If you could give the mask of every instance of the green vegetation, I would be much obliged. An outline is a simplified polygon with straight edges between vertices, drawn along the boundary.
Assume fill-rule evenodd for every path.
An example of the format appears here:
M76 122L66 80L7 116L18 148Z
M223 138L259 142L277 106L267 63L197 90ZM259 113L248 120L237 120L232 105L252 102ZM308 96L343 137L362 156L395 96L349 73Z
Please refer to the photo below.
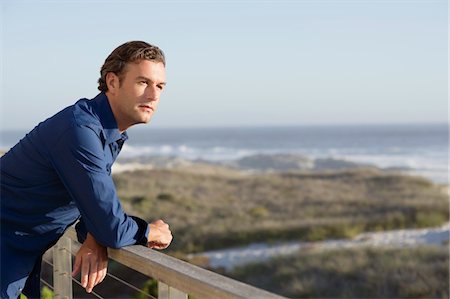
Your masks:
M41 290L41 299L50 299L54 298L54 292L46 286L43 286ZM19 297L19 299L28 299L28 297L23 294L20 294Z
M45 286L44 286L41 291L41 299L50 299L54 298L54 294L52 290Z
M137 293L135 296L136 299L146 299L149 297L145 294L149 294L152 296L157 298L158 294L158 284L157 280L153 279L148 279L144 284L144 286L140 289L145 293Z
M267 242L285 240L322 240L330 238L350 238L364 231L377 231L393 229L427 227L441 225L449 220L448 196L442 192L441 187L435 185L423 178L406 176L369 169L315 173L270 173L250 174L236 171L210 170L206 174L200 171L159 169L161 170L146 170L122 173L114 176L119 195L126 210L149 221L161 218L169 223L174 234L174 239L171 249L186 252L195 252L246 244L253 242Z
M434 247L428 246L414 249L362 249L315 251L299 253L297 255L276 259L266 263L254 264L239 268L227 275L233 278L282 295L293 298L449 298L449 257L448 246Z

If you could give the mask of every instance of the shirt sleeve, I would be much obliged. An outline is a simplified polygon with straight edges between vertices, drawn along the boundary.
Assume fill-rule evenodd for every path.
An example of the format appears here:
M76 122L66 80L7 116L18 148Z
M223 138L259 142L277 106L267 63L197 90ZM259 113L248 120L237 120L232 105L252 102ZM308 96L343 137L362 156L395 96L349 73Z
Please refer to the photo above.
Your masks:
M97 241L106 247L117 248L134 244L147 245L148 225L144 220L125 214L118 199L114 183L108 171L108 162L104 152L103 145L100 138L94 130L88 127L76 125L68 130L59 140L51 151L51 160L60 178L80 211L82 222L77 225L78 238L90 232Z

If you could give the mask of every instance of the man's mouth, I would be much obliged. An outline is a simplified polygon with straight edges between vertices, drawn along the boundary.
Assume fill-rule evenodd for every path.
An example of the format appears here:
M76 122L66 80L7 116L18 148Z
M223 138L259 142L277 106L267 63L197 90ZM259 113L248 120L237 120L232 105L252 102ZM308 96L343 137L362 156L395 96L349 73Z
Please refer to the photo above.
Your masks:
M141 108L147 111L154 111L153 107L149 105L143 104L142 104L138 106L140 107L138 108Z

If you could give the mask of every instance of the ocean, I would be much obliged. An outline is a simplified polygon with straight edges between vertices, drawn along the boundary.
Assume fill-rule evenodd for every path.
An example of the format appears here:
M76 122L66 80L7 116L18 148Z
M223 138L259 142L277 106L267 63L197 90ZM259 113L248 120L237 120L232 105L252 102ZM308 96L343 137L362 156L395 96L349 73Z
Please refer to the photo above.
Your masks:
M447 124L433 124L415 125L357 125L322 126L256 127L201 128L157 128L150 125L133 127L128 132L130 138L123 147L120 158L131 158L145 156L169 156L192 160L198 159L216 162L234 160L245 157L260 154L272 155L279 154L292 154L301 155L311 159L329 158L372 165L385 169L398 169L413 174L423 176L437 183L448 184L449 142L449 129ZM0 148L7 149L16 143L26 133L18 131L1 131Z

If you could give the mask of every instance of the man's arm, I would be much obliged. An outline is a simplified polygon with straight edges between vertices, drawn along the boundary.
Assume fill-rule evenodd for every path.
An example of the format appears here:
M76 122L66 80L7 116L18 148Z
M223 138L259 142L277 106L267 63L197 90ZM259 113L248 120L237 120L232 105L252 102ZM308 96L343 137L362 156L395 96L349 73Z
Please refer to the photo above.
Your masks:
M159 249L165 248L170 244L172 237L167 225L161 221L154 224L149 224L145 221L137 217L126 215L122 210L113 181L108 171L108 166L100 139L92 129L85 127L74 127L66 133L52 149L50 158L59 176L78 208L82 217L82 225L92 238L88 237L78 253L73 275L80 271L77 267L81 267L82 279L87 291L91 291L93 287L103 279L103 268L106 272L105 260L108 256L102 253L107 251L105 247L119 248L127 245L136 244L144 245Z
M77 233L79 241L83 241L83 244L76 255L72 276L76 276L81 271L81 284L89 294L92 291L93 287L102 282L106 275L108 261L107 248L98 243L92 236L91 234L85 232L84 224L80 221L77 225ZM168 225L161 220L158 220L149 224L148 247L158 249L163 249L168 247L172 240L172 235Z
M94 130L81 126L74 126L65 133L51 151L51 161L66 189L78 207L87 231L101 244L108 247L117 248L134 244L147 245L148 225L144 220L125 214L118 199L114 183L108 170L112 161L107 161L101 140Z
M158 249L163 249L167 248L170 244L173 238L168 224L167 224L162 220L157 220L148 224L149 228L149 232L147 236L148 242L146 245L151 248ZM78 242L83 243L87 240L88 233L85 227L82 219L77 223L76 227ZM130 217L136 218L134 215Z

